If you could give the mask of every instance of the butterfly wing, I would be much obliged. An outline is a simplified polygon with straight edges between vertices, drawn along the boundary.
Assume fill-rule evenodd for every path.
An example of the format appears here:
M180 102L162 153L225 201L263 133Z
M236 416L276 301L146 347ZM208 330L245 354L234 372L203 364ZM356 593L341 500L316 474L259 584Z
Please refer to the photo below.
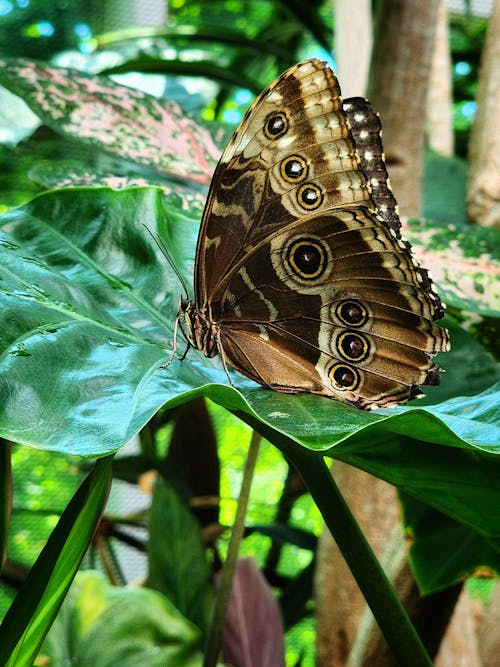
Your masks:
M370 193L365 176L361 173L347 118L343 110L338 83L331 69L319 60L312 59L292 67L262 93L251 106L222 155L213 177L198 238L195 272L195 299L198 304L215 303L223 290L231 272L252 252L256 244L304 214L304 209L296 202L296 189L315 178L321 178L325 193L324 207L370 202ZM307 146L307 165L294 159L296 147L303 152ZM305 170L296 179L302 165ZM312 192L303 192L304 197L311 196ZM290 158L284 165L283 158Z
M438 377L432 355L447 348L447 333L434 323L435 302L433 298L422 298L422 289L411 257L386 230L379 219L365 207L310 216L301 226L291 226L275 236L250 257L232 278L226 289L221 330L222 347L231 364L260 383L285 391L318 393L366 408L371 404L384 405L403 402L419 394L418 384L435 384Z
M365 408L404 402L419 394L418 384L436 384L439 378L431 355L448 348L447 334L433 323L443 312L426 271L416 266L407 243L401 240L395 200L388 185L381 145L379 120L364 100L350 100L344 112L336 77L324 63L312 59L293 67L267 89L250 109L222 157L214 177L198 242L195 279L196 307L208 310L210 320L219 323L220 346L227 361L234 367L264 385L284 391L317 393Z

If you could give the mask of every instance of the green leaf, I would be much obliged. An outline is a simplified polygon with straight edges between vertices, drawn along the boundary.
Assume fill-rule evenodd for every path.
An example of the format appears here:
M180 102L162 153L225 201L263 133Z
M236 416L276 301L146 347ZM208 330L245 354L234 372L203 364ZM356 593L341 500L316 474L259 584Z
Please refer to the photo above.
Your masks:
M18 442L84 455L102 455L115 450L134 435L165 402L172 407L202 393L230 409L254 413L308 446L329 446L358 429L383 418L379 415L359 412L329 400L311 396L290 397L260 388L235 374L240 393L229 387L221 367L193 350L185 361L175 361L169 368L158 368L168 359L174 321L181 289L178 279L154 243L148 231L162 235L179 269L187 278L192 266L197 224L179 210L175 199L165 206L159 190L143 188L116 192L106 189L65 191L40 195L28 205L0 217L0 225L11 234L0 243L0 294L2 331L0 369L0 433ZM488 385L488 376L482 378L481 389ZM485 360L478 357L477 365L483 367Z
M289 59L293 60L289 51L272 40L258 39L254 36L249 38L243 31L233 29L227 25L223 27L218 27L207 25L176 24L173 28L163 27L155 29L151 28L134 28L102 34L90 39L92 46L97 49L110 49L119 48L126 39L135 42L139 39L150 37L162 38L172 42L187 43L191 49L194 42L202 42L211 44L219 43L225 47L235 47L255 52L262 57L262 54L272 54L285 60ZM170 71L176 72L176 67L185 64L197 64L173 59L164 62L164 66Z
M237 389L230 386L217 358L211 361L192 349L184 361L177 359L167 368L160 367L168 358L181 287L176 276L144 227L162 237L180 273L191 277L197 224L180 209L180 200L164 200L159 190L143 188L116 192L105 189L64 191L45 194L0 219L0 224L8 234L0 245L0 325L2 333L0 364L0 436L44 448L90 456L110 453L131 439L162 405L172 408L201 394L235 413L287 453L291 447L305 447L322 456L326 454L350 462L405 489L415 497L490 537L500 537L497 482L500 471L500 434L495 412L499 399L499 370L486 352L457 327L452 329L452 352L438 361L448 369L440 388L426 388L430 405L415 404L392 410L363 412L330 400L310 395L291 396L261 388L236 373L230 373ZM468 381L454 385L462 374ZM484 513L485 502L493 511Z
M100 572L85 571L78 574L66 600L41 650L40 657L55 665L67 664L132 667L142 664L148 667L199 667L202 658L199 648L201 638L199 630L190 624L166 598L155 591L133 586L118 588L109 584Z
M5 401L0 408L0 432L16 433L12 440L46 448L86 455L102 455L116 449L131 435L139 430L165 400L152 398L157 381L166 378L157 365L166 360L165 347L171 337L173 314L180 290L177 279L157 249L144 225L153 233L164 218L162 203L158 190L124 191L122 196L109 190L60 192L38 198L25 208L11 211L2 220L16 237L0 240L1 314L3 355L0 361L0 394ZM101 427L105 421L111 429L106 436ZM61 441L66 422L70 429ZM156 308L155 301L168 315ZM121 223L126 218L133 224Z
M106 73L110 75L138 71L146 73L165 74L181 76L189 76L202 77L237 88L244 88L250 90L256 95L261 92L262 86L252 78L246 76L242 72L231 69L226 66L219 66L210 61L201 61L167 60L142 56L133 60L129 60L123 64L107 69Z
M207 563L205 552L201 537L201 527L177 494L159 476L155 484L150 516L150 538L148 550L148 560L149 568L147 586L163 593L184 616L200 628L206 630L209 620L209 615L213 594L211 573Z
M99 520L107 497L110 480L111 456L96 462L92 471L77 491L68 505L22 587L8 611L0 627L0 664L10 667L22 667L31 665L61 605L74 577Z
M406 529L410 539L410 563L420 591L424 595L442 590L457 582L475 574L482 576L500 573L500 553L489 541L472 529L435 510L400 491ZM478 563L482 564L478 572Z
M41 185L46 189L59 189L69 187L110 187L116 189L122 189L134 187L155 186L160 187L167 196L175 193L184 197L192 206L195 201L201 208L206 200L203 195L179 184L174 185L163 176L150 171L147 176L138 174L138 168L132 165L120 164L120 174L109 172L109 163L100 170L88 161L69 159L65 160L58 158L56 162L48 156L49 159L37 163L29 169L29 176L31 180ZM35 159L39 159L43 156L38 155ZM65 150L60 148L61 154ZM103 171L107 167L108 171Z

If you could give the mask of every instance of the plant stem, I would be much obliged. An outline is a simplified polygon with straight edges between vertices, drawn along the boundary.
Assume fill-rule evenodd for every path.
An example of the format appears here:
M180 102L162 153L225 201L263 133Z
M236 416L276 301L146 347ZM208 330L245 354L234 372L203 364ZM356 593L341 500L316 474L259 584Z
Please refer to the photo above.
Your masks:
M229 542L227 556L221 574L205 651L203 667L216 667L219 653L225 617L229 601L239 548L244 532L245 518L255 466L258 454L261 437L254 429L252 436L243 474L243 478L234 521Z
M12 444L7 440L2 438L0 441L0 533L0 573L2 572L7 555L7 545L12 503L12 471L11 466Z
M326 524L338 546L379 626L382 633L394 655L398 665L406 667L432 667L433 663L397 595L340 492L321 454L305 447L245 411L233 411L237 416L255 429L258 429L262 436L279 448L301 475Z
M286 448L286 455L300 473L327 525L369 606L398 664L408 667L432 667L432 662L406 612L338 488L323 458L317 454L299 446Z

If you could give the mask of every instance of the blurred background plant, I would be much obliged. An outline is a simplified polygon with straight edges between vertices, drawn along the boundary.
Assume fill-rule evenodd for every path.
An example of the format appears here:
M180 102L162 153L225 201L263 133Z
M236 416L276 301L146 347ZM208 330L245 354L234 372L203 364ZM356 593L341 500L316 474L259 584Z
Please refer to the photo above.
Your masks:
M316 56L337 64L333 50L338 18L332 1L201 0L76 2L45 2L41 0L0 0L0 56L44 60L53 64L113 76L115 81L179 103L187 113L207 124L221 147L255 95L283 70L306 57ZM175 517L169 521L150 509L161 490L153 482L158 477L168 482L182 502L170 496L173 515L187 504L202 528L203 545L208 553L207 569L218 567L226 548L225 527L231 523L250 434L249 428L217 406L200 403L188 412L160 413L132 444L123 449L114 462L112 495L84 565L101 569L115 585L145 579L150 587L182 599L187 582L178 581L174 592L151 573L170 566L165 549L157 550L165 531L169 531L171 548L182 552L184 531ZM314 612L313 573L322 520L300 479L275 448L265 443L261 449L241 554L254 557L279 596L286 634L287 665L314 665ZM16 482L9 539L9 555L0 590L0 612L4 613L71 495L81 482L84 466L71 457L14 446L13 469ZM101 166L109 159L51 131L7 90L0 89L0 212L25 202L43 189L43 180L28 177L39 162L73 159ZM471 127L477 107L478 74L492 3L450 3L447 18L451 59L453 159L446 163L458 191L465 195L466 163ZM461 221L436 194L435 172L443 167L442 157L429 155L422 207L426 215L442 211L442 221L464 222L465 204L460 208ZM482 600L489 600L494 583L471 585ZM183 613L193 624L204 625L196 613L184 608ZM192 422L194 408L199 429L186 433L186 424ZM199 552L190 553L192 569L200 560Z
M42 60L91 72L115 72L118 81L179 102L185 110L202 118L234 126L241 118L253 96L285 69L305 57L317 56L331 60L335 26L335 14L332 1L318 2L252 0L243 3L231 0L138 3L134 1L97 3L49 3L42 0L6 0L0 4L0 55ZM463 3L462 11L449 13L450 47L453 64L453 129L457 156L466 157L470 128L475 112L479 62L492 3L474 3L474 12ZM38 120L8 93L2 89L0 117L1 207L18 204L37 191L26 175L32 165L31 144L17 144L32 132ZM36 137L37 155L49 159L73 156L81 151L41 132ZM7 148L18 145L14 154Z

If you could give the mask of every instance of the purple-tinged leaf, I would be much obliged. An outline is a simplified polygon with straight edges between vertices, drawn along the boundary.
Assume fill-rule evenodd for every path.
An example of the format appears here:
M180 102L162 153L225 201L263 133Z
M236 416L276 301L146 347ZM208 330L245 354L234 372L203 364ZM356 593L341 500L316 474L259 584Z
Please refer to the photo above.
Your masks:
M222 649L224 662L239 667L280 667L285 665L284 648L284 630L278 603L269 585L252 557L238 560L222 638Z
M33 111L50 127L59 133L163 173L175 174L176 178L184 178L203 184L208 184L220 153L207 130L188 117L177 104L165 102L141 91L117 84L107 77L87 74L74 69L48 66L21 59L0 60L0 83L12 92L23 98Z

